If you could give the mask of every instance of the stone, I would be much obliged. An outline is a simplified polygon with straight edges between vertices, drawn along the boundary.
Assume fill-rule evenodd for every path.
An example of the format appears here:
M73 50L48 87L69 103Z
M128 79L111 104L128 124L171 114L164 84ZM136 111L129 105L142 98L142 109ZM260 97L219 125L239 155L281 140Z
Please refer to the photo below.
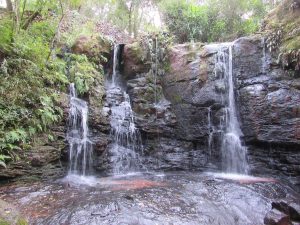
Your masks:
M272 204L272 208L276 209L281 212L285 214L293 221L300 222L300 206L296 204L295 204L289 205L288 203L281 201L283 202L273 202ZM294 205L294 207L292 206Z
M208 139L212 128L208 126L208 113L210 108L211 123L213 127L217 127L224 113L224 99L222 95L226 94L227 84L222 81L221 73L215 68L215 55L224 43L206 45L198 44L195 50L188 44L175 45L168 50L168 69L165 73L157 78L157 85L153 85L153 75L150 69L135 70L150 59L135 60L135 67L127 66L126 73L133 76L126 76L128 90L136 117L136 124L142 133L146 153L149 157L147 163L151 167L163 169L220 168L221 156L220 148L222 135L218 130L214 130L212 149L208 149ZM234 41L233 56L233 69L236 101L241 128L243 132L243 140L248 148L248 159L252 174L272 174L287 177L294 184L299 186L299 164L297 160L300 154L298 150L300 146L299 125L300 119L298 107L300 101L299 78L288 75L285 70L275 64L271 64L273 56L264 45L261 35L246 37ZM154 91L151 87L161 90L163 98L169 103L161 109L155 107ZM190 156L194 156L196 160L191 160ZM193 161L188 167L187 161ZM133 47L125 45L124 49Z
M151 66L150 62L147 59L147 53L145 49L143 48L139 42L135 42L131 44L125 45L123 53L123 62L124 66L123 70L123 74L126 79L130 78L134 78L136 75L141 73L148 72Z
M16 206L12 204L7 202L0 199L0 224L6 225L11 224L23 224L25 225L29 223L17 208Z
M101 55L107 58L107 60L110 56L112 45L111 41L99 35L95 35L89 36L82 35L75 40L75 42L71 48L73 53L78 54L83 54L92 59L104 63L100 57L99 59L100 55Z

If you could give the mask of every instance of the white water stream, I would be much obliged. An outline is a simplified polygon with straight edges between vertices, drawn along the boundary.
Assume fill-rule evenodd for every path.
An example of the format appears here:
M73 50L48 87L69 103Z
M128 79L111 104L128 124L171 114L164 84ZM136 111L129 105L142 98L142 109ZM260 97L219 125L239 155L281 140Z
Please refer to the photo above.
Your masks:
M229 43L228 45L221 47L217 54L215 66L217 70L221 70L223 74L223 78L225 82L227 89L226 95L224 99L225 109L225 113L224 120L221 120L223 130L221 150L222 154L222 166L224 172L248 174L248 166L246 158L247 153L247 149L242 143L240 138L242 135L237 115L237 112L235 100L234 84L233 71L233 44Z
M72 82L70 85L70 99L69 122L69 129L67 134L67 138L69 145L69 159L70 163L69 170L69 174L87 175L91 172L92 168L92 158L93 146L88 136L89 133L88 128L88 107L87 102L77 97L76 92L75 86Z

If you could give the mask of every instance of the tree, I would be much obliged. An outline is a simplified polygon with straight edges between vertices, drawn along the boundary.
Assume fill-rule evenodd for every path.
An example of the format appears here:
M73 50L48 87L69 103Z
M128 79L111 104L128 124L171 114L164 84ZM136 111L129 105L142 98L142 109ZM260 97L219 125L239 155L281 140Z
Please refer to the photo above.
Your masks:
M11 0L6 0L6 4L7 10L8 12L12 12L13 10L13 5Z
M167 0L162 2L159 4L163 13L165 22L171 33L176 37L177 37L179 42L184 42L194 40L205 42L224 40L231 39L257 31L261 19L262 19L266 12L266 4L261 0L208 0L201 3L195 0L185 1L187 0Z

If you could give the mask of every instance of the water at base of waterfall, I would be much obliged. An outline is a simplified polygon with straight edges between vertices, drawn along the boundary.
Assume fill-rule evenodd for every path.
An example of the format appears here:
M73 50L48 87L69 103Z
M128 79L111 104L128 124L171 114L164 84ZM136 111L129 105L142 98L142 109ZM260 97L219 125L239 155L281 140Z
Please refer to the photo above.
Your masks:
M248 166L246 158L247 149L242 143L240 138L242 134L238 120L236 107L235 100L234 88L233 71L233 44L229 43L228 45L221 47L216 56L216 65L215 63L216 72L223 74L223 78L225 82L227 89L226 96L223 96L225 108L224 113L224 118L221 123L221 127L223 128L221 149L222 155L222 168L224 172L248 174Z
M91 141L88 136L89 135L88 126L88 107L87 102L77 97L76 92L75 86L72 82L70 85L70 98L69 121L69 127L67 135L67 139L69 144L69 174L85 175L89 175L92 170L92 161L93 145Z

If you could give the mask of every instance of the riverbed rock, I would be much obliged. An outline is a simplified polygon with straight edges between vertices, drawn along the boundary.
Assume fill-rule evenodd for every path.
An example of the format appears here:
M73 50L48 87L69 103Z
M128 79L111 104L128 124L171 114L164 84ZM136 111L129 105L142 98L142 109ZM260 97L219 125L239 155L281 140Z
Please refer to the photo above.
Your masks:
M300 206L295 202L290 202L282 201L280 202L272 202L272 209L266 216L264 220L264 224L267 225L291 225L295 224L300 221Z
M5 225L27 225L28 223L28 222L20 212L15 205L12 204L7 202L0 199L0 224Z

